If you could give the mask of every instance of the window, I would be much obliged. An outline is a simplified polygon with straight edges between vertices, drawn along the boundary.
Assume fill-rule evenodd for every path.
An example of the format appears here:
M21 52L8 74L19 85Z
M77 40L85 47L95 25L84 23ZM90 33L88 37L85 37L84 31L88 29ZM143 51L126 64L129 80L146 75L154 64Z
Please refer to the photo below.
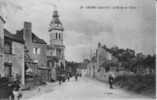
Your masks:
M56 53L57 56L61 58L62 54L61 56L61 49L57 48Z
M61 39L61 34L58 32L56 32L56 39L60 39L59 40Z
M12 72L12 65L10 63L6 63L5 62L4 67L5 76L9 78L10 76L11 78Z
M12 54L12 45L11 41L6 39L4 45L5 53L10 54Z
M40 54L40 48L33 48L33 54L38 55L36 54Z
M59 35L59 41L61 37L60 36L60 32Z
M57 32L56 34L56 40L57 38Z
M58 27L58 24L56 24L54 25Z
M40 54L40 48L37 49L37 54Z

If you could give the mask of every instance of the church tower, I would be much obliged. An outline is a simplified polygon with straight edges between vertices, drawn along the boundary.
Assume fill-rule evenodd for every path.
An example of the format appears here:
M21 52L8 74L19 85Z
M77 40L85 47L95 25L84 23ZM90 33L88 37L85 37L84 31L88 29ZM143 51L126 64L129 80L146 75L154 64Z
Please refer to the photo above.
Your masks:
M49 29L50 35L50 45L63 45L63 33L64 29L62 24L59 18L58 12L56 9L53 13L52 20L51 20Z
M65 65L64 51L65 47L63 43L63 33L64 29L62 24L59 18L58 11L56 10L53 11L52 19L49 26L49 30L48 30L50 34L50 46L54 49L53 51L53 55L57 57L59 61L59 63L61 63Z

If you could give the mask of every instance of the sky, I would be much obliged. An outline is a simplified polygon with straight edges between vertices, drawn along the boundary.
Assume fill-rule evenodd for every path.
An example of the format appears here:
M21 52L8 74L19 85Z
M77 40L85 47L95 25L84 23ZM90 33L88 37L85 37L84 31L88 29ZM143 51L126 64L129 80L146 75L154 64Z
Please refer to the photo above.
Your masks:
M64 34L65 54L66 59L72 61L76 61L80 62L85 58L89 57L91 53L94 53L98 43L104 44L109 47L116 46L123 48L127 48L134 49L137 53L142 52L145 54L155 54L156 39L155 24L155 0L0 0L0 14L6 19L6 23L5 27L12 32L14 32L23 28L23 22L28 21L32 22L32 28L33 32L48 43L49 43L49 36L48 29L50 21L51 21L54 8L54 5L56 5L59 12L60 18L63 24L65 29ZM124 6L129 7L131 6L135 8L121 9L112 9L116 6ZM85 8L89 6L98 7L94 9ZM111 7L109 8L98 8L99 7Z

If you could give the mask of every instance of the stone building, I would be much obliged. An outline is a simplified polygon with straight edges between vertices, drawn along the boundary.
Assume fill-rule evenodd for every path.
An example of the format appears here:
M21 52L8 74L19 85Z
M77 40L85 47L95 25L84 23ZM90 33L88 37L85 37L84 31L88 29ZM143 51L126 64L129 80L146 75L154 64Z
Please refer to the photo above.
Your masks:
M96 62L94 62L90 61L87 65L87 75L91 77L95 77L95 73L96 69L95 71L96 66Z
M116 72L115 71L117 67L117 66L112 65L113 63L117 63L118 61L118 59L111 54L113 53L111 53L106 49L99 43L98 42L98 46L96 50L96 56L93 56L90 62L88 63L87 68L87 72L88 72L87 74L92 77L94 77L100 80L106 81L108 78L108 71L112 71Z
M1 15L0 17L0 76L4 76L3 69L4 68L3 64L4 50L3 51L4 45L4 29L5 21Z
M49 67L51 70L51 76L52 76L51 78L55 80L56 79L55 76L56 73L55 70L56 67L62 65L60 64L64 65L64 69L65 67L65 62L64 51L65 47L63 43L63 33L64 29L62 24L59 18L58 11L56 10L54 10L51 22L50 23L49 30L48 30L50 34L50 45L48 45L47 53L48 61L48 63L47 61Z
M106 50L107 49L102 48L101 43L98 43L98 47L96 51L96 56L97 66L97 70L100 66L101 65L105 62L107 62L111 60L112 60L112 54Z
M47 44L44 40L40 38L32 32L32 24L29 22L24 22L24 28L16 33L18 36L24 39L26 48L28 49L28 53L34 64L33 63L33 67L32 64L28 64L25 66L27 66L29 71L38 71L33 73L39 73L37 74L41 75L42 80L44 81L48 81L49 79L49 70L47 66L47 54L46 56L47 48Z
M49 45L47 45L47 65L50 69L50 80L51 80L55 81L56 79L56 71L55 66L57 65L55 65L57 61L58 63L58 60L54 53L54 48Z
M21 82L24 86L25 82L25 78L24 71L25 73L24 62L24 40L16 35L9 32L8 30L4 29L4 66L3 73L4 71L4 76L9 78L18 79L16 78L20 79Z

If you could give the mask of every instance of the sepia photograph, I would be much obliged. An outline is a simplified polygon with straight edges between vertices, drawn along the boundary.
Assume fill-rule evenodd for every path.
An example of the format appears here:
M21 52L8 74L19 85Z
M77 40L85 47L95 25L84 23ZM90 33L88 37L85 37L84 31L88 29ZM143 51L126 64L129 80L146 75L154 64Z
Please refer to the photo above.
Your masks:
M0 100L122 100L156 100L156 11L157 4L155 0L0 0Z

